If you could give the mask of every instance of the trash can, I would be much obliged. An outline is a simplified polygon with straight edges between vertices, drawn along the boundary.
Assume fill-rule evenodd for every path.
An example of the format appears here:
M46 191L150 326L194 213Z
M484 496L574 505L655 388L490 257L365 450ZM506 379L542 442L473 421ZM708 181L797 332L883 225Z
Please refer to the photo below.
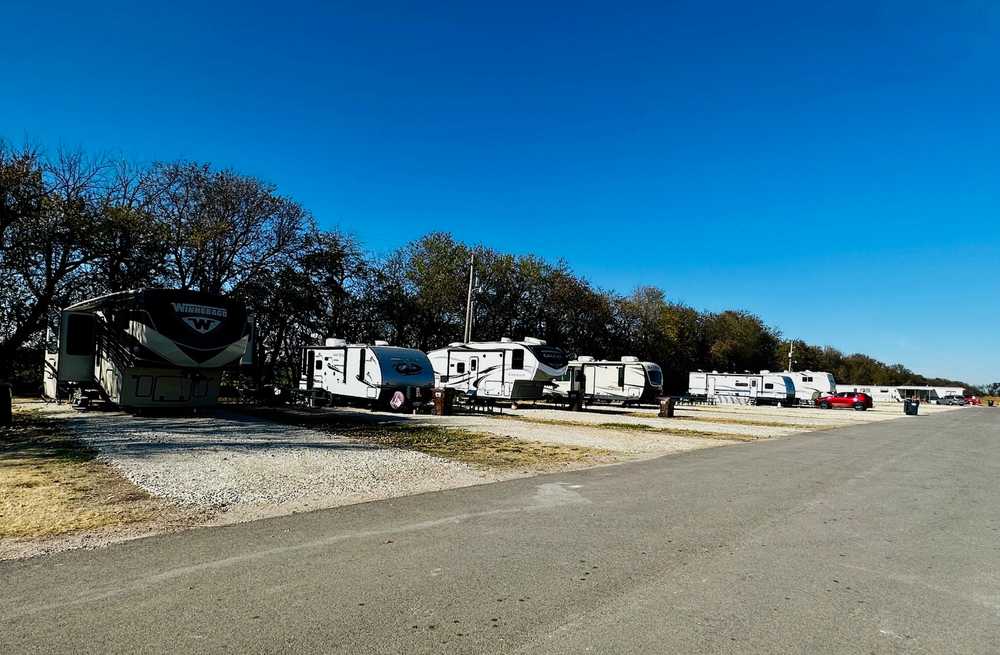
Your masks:
M993 407L994 405L994 401L992 400L988 400L987 403L988 403L988 407Z
M434 414L440 416L448 415L452 413L452 388L439 388L433 389L433 398Z
M660 408L658 416L663 417L670 418L674 417L675 399L671 397L660 400Z
M914 416L918 415L919 400L906 398L904 401L904 414Z
M0 426L8 426L12 424L12 385L8 383L0 383Z

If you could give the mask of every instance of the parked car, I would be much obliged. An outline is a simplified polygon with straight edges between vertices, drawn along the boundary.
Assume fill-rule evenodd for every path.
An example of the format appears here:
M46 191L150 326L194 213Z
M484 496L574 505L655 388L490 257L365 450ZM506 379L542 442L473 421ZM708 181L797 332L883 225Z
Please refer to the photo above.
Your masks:
M947 395L939 398L935 403L939 405L964 406L967 402L963 396L955 395Z
M838 408L852 408L858 411L865 411L873 406L873 398L868 394L860 392L840 392L836 393L822 395L816 398L815 403L818 407L825 409Z
M975 396L971 396L966 398L965 399L967 405L978 406L982 405L981 399Z

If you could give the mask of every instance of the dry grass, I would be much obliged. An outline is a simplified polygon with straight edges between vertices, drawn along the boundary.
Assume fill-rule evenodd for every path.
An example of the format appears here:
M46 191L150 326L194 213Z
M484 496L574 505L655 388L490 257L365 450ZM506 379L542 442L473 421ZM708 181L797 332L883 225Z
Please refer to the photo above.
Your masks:
M549 425L604 429L620 431L637 431L683 437L691 437L726 440L731 441L753 441L759 438L751 435L743 435L682 428L650 426L652 425L620 422L608 422L594 423L583 421L579 421L517 416L515 417L507 417L513 420Z
M549 470L573 465L582 466L612 461L614 457L611 450L526 441L507 436L477 432L455 427L416 425L399 422L381 422L343 415L290 413L278 409L240 408L245 412L277 422L333 432L362 443L413 450L430 455L485 468Z
M0 429L0 539L37 538L83 532L152 520L166 509L165 505L125 479L108 466L95 460L95 452L65 432L58 421L42 417L36 410L16 413L14 427Z
M612 452L602 449L524 441L512 437L475 432L458 428L419 426L399 426L379 434L370 434L360 437L363 441L419 451L431 455L483 467L502 469L521 468L550 468L576 464L589 464L611 460Z

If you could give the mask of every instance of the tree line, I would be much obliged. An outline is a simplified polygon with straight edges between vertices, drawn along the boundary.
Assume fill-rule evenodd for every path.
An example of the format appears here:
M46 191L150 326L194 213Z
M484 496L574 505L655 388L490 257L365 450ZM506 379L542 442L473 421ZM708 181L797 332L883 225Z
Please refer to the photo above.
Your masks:
M537 336L574 354L608 358L633 355L662 365L668 391L684 392L690 370L750 371L784 369L790 341L756 315L739 309L708 313L671 300L660 288L643 286L626 295L594 286L562 261L551 262L532 255L510 255L485 246L461 243L446 233L429 233L384 256L369 255L351 235L320 227L308 210L263 180L196 162L160 162L142 166L78 152L61 152L49 157L33 148L0 142L0 378L10 378L24 391L40 388L43 343L59 309L82 299L121 290L157 286L230 294L246 301L258 327L253 385L296 383L299 348L329 335L361 343L380 339L428 351L462 339L470 259L476 258L474 340ZM862 384L957 384L961 382L921 376L904 367L795 340L796 368L829 371L840 381Z

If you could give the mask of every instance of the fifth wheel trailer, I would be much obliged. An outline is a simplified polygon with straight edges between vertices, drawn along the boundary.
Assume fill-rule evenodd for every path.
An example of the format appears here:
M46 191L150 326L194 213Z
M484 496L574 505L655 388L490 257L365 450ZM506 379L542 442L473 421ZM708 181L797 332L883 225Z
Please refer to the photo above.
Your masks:
M569 362L567 371L555 381L556 387L551 395L565 399L576 381L582 376L584 383L583 393L586 402L620 402L624 404L653 403L662 393L662 371L657 364L650 362L641 362L637 357L625 356L618 361L610 360L600 361L588 356L582 356Z
M57 352L45 354L44 387L47 396L58 399L61 388L94 389L109 401L126 409L203 407L217 403L223 369L251 363L252 322L243 303L223 296L187 290L145 288L115 293L77 303L61 311Z
M555 386L553 380L563 375L567 369L568 358L562 349L546 344L544 340L527 337L520 341L504 338L499 341L487 342L452 343L447 347L432 351L427 354L433 366L436 384L463 393L486 399L516 402L520 400L540 400Z
M699 371L689 373L689 396L710 399L721 402L792 405L796 403L796 393L794 384L788 375L763 372L758 374L750 373L724 373Z
M427 355L419 350L392 346L378 340L374 345L349 344L343 339L327 338L324 345L304 348L301 353L301 373L299 390L324 393L334 398L363 401L369 404L382 404L395 411L402 411L414 405L429 401L434 381L433 369Z

